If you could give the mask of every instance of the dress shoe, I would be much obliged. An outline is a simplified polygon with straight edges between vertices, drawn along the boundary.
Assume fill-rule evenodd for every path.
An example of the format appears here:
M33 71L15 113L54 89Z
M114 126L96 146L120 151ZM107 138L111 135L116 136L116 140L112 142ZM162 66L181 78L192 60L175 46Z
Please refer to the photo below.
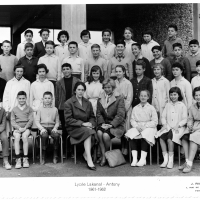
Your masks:
M91 167L87 164L88 169L96 171L96 167L95 166Z
M101 168L102 167L106 165L106 160L102 160L100 163Z
M101 160L101 157L99 157L96 162L98 164L100 164Z

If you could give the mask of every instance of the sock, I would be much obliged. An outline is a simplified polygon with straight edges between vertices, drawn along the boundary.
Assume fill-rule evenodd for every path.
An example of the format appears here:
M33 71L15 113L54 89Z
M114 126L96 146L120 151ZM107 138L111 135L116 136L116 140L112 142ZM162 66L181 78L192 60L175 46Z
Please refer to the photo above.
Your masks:
M193 162L188 160L187 164L191 167Z
M186 163L188 163L188 161L190 160L186 159Z

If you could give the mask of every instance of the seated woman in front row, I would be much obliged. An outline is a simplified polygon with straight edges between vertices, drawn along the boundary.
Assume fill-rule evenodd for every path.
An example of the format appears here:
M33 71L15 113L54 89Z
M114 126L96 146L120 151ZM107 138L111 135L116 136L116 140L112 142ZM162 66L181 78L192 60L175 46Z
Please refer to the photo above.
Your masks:
M179 166L179 170L183 170L183 173L189 173L192 169L193 161L198 148L198 145L200 145L200 87L196 87L193 91L193 96L196 102L196 103L191 106L189 110L189 115L187 123L187 127L185 131L185 133L181 139L182 140L182 144L185 154L186 161L185 162L183 165Z
M141 90L139 93L140 104L134 107L132 112L131 119L130 121L133 128L129 129L127 133L125 135L126 137L131 139L130 143L131 145L131 149L133 160L131 164L131 166L142 166L146 165L146 161L147 153L149 145L150 144L151 146L155 144L155 138L154 138L157 131L158 118L157 115L155 108L146 101L150 98L150 92L147 90ZM141 142L141 157L138 163L138 160L137 162L138 150L138 143Z
M78 144L82 142L84 142L84 147L85 151L83 155L87 163L88 168L91 170L96 170L96 168L92 160L91 153L91 136L96 134L95 130L94 129L96 124L95 123L95 118L91 102L83 97L84 91L85 93L86 88L85 84L82 82L77 82L74 87L74 92L75 94L69 99L65 102L64 107L64 113L65 119L66 129L71 138L70 137L71 144Z
M100 166L104 166L106 164L105 153L105 152L109 150L110 146L111 139L115 137L120 138L122 137L125 131L125 115L126 111L125 109L124 98L114 91L116 87L115 81L112 79L107 79L102 82L104 91L101 95L97 103L97 123L98 125L97 130L97 134L99 139L99 143L102 155Z

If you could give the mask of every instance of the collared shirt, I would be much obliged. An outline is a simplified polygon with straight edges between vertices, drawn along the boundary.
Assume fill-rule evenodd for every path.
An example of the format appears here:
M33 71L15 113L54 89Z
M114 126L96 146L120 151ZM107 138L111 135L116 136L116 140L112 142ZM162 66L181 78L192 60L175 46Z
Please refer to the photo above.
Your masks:
M156 59L155 58L155 63L161 63L164 58L161 56L160 58Z
M18 107L20 110L24 110L26 108L26 104L22 106L19 104L18 103Z
M193 91L195 87L199 87L200 85L200 76L198 73L196 76L192 78L191 83L192 89Z
M11 56L11 53L5 54L3 52L2 56Z
M60 63L62 63L64 59L68 57L70 54L68 48L68 43L63 44L65 45L59 44L59 45L55 47L55 55L59 57Z
M89 41L88 43L80 42L78 45L78 50L79 48L78 53L78 54L84 61L85 64L88 60L89 59L92 57L91 49L92 43Z
M59 59L57 55L51 54L52 55L45 54L45 55L39 58L38 64L42 64L42 63L46 65L49 70L49 72L47 74L47 79L55 81L60 80L61 76L61 64Z
M192 104L192 88L190 82L188 81L183 77L178 81L174 81L176 80L174 78L170 83L170 88L175 87L175 86L180 88L183 99L183 103L185 104L188 109L189 109Z
M193 56L193 57L198 55L199 54L198 50L195 54L192 54L190 51L190 55Z
M141 47L141 51L142 55L150 61L154 58L153 55L152 51L152 47L156 46L160 46L156 41L152 40L150 42L146 44L142 44Z
M142 54L138 54L140 55L136 58L135 56L135 59L136 61L143 58Z
M84 63L83 59L78 56L73 57L71 56L68 57L64 59L62 64L67 63L71 64L72 68L72 72L73 70L72 74L81 74L81 80L84 81L84 75L85 77L84 72Z
M122 59L123 60L125 57L124 53L119 55L118 53L115 57L117 59L120 63Z
M103 41L100 45L101 49L101 55L108 63L108 60L114 56L115 54L115 49L116 45L110 42L109 41L106 45Z

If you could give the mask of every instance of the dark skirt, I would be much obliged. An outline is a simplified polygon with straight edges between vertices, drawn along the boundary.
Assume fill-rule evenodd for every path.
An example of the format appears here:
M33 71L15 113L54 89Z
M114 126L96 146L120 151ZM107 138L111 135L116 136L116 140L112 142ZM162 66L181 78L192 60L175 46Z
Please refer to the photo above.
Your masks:
M110 128L106 130L104 129L100 126L97 128L97 132L99 130L103 132L103 133L107 133L111 139L115 137L114 135L110 133Z
M78 144L84 141L90 136L97 133L96 132L94 129L90 129L86 127L73 127L73 130L72 127L68 128L70 129L67 128L67 131L70 136L70 141L72 145L77 144Z
M165 133L160 136L161 139L165 141L169 139L172 140L173 136L172 130L170 130L170 131Z

